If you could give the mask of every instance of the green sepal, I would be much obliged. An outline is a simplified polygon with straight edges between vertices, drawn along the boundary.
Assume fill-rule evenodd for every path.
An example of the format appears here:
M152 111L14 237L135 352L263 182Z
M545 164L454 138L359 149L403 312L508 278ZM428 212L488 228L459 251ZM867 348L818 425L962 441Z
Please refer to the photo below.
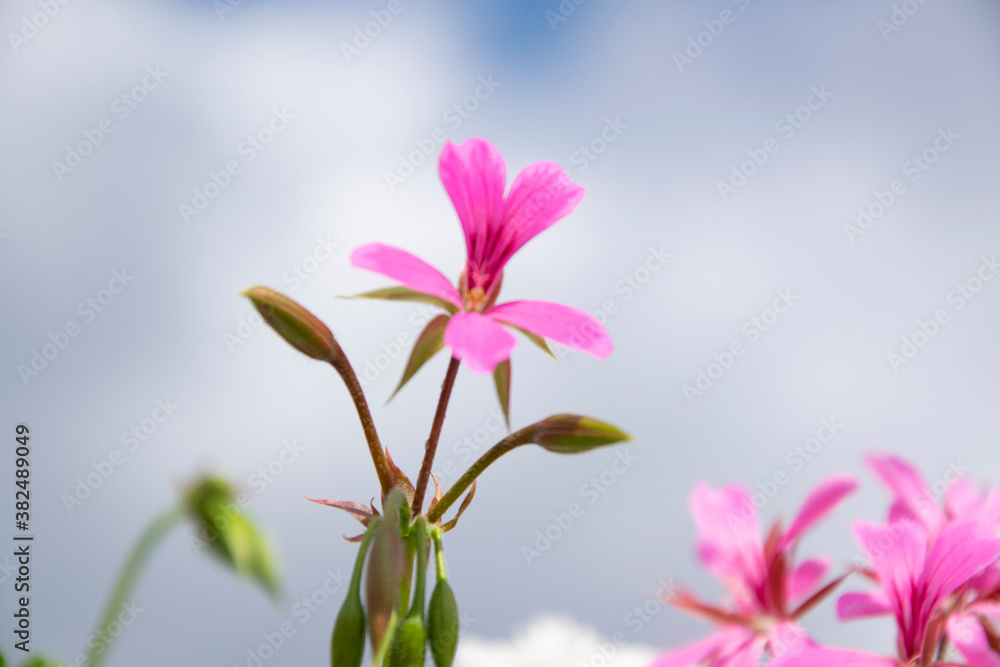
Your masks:
M448 315L441 314L432 319L417 338L410 355L402 377L398 385L388 400L390 401L417 372L427 362L437 354L444 346L444 331L450 319Z
M558 359L549 347L547 342L544 338L525 329L512 325L507 325L523 334L526 337L541 350L554 359Z
M493 376L497 395L509 430L510 426L510 413L511 371L511 364L510 359L506 359L498 364L493 371Z
M340 297L347 299L373 299L395 301L402 301L426 303L440 307L454 315L459 309L448 300L401 286L394 286L348 296Z

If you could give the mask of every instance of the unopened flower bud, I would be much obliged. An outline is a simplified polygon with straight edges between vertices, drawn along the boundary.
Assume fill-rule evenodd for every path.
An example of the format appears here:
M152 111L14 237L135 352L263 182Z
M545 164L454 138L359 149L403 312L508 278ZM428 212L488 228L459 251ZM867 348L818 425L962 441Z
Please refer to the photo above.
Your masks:
M185 503L189 511L200 523L200 536L207 541L210 551L236 570L239 574L259 583L273 596L277 594L277 578L273 555L270 546L258 530L241 511L235 500L235 494L231 486L222 479L212 476L206 476L190 487L185 496Z
M385 667L423 667L425 662L427 638L423 621L420 615L408 615L405 619L401 620L393 634L392 641L385 663Z
M549 451L562 454L574 454L631 439L629 435L611 425L593 418L568 414L561 414L552 416L537 423L533 441Z
M427 633L431 651L436 667L451 667L456 653L459 631L459 614L454 594L447 580L443 578L439 578L431 597L427 613Z
M299 351L315 359L329 361L342 353L330 329L304 307L286 296L268 288L258 286L246 290L242 294L248 297L268 325Z

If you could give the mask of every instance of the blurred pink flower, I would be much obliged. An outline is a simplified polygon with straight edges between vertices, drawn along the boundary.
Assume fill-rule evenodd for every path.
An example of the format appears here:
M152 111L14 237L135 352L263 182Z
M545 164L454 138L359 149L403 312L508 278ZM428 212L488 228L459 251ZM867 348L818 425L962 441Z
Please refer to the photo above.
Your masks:
M857 488L856 480L847 476L837 476L821 483L813 490L785 533L777 522L762 543L756 508L749 492L741 487L731 486L716 491L703 484L695 487L690 500L691 513L699 529L698 556L702 564L724 584L732 598L726 606L713 606L701 602L688 593L681 593L670 600L671 604L715 623L719 628L715 634L692 645L660 657L649 667L685 667L702 664L718 667L759 665L766 650L775 665L813 645L795 621L832 591L843 577L822 585L830 564L823 558L808 559L793 567L792 553L800 537L835 508L843 499Z
M996 603L977 600L967 583L1000 557L1000 542L981 522L958 520L945 524L932 542L927 527L910 519L882 526L861 521L854 524L855 537L865 550L872 563L871 575L882 587L876 593L847 593L838 600L838 615L843 620L893 613L898 631L898 660L852 651L811 647L790 659L783 667L814 667L852 665L860 667L883 667L899 665L934 665L946 637L962 652L971 667L998 667L1000 658L990 647L985 619L999 617Z
M519 173L505 197L506 165L498 150L486 139L474 138L460 144L446 142L439 161L439 175L456 211L466 239L467 263L457 288L438 270L405 250L378 243L368 244L355 249L350 259L355 266L375 271L400 282L406 287L440 300L454 308L443 337L455 357L465 362L473 372L489 372L508 357L517 340L502 325L514 327L603 359L612 352L612 341L603 326L592 314L557 303L525 300L495 305L506 264L524 244L575 209L584 193L555 162L536 162Z

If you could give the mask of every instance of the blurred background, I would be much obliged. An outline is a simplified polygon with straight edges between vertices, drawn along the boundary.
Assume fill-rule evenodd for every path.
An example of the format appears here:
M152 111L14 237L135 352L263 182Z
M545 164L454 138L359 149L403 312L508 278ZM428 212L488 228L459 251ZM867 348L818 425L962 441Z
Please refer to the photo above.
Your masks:
M503 297L558 301L597 312L616 342L606 362L560 350L558 363L522 340L513 355L513 427L559 412L592 414L628 429L635 442L571 459L525 448L484 473L474 502L446 543L451 579L464 612L462 665L580 665L620 632L619 665L705 636L709 628L664 606L655 596L671 580L717 600L721 589L697 564L687 498L695 482L743 484L767 494L763 520L792 515L814 484L837 471L857 474L863 488L804 542L806 555L825 553L843 567L859 552L848 531L852 518L883 519L888 497L862 463L866 451L898 452L935 481L956 465L980 482L1000 476L999 269L1000 7L988 0L765 3L752 0L689 2L412 2L7 0L0 7L0 278L5 286L0 387L4 429L24 421L32 428L33 646L70 664L81 653L127 551L148 519L174 501L181 484L210 468L241 483L280 553L285 595L278 605L190 547L192 532L173 534L135 593L141 615L116 642L107 664L252 666L259 646L286 621L296 630L264 665L323 664L342 593L316 594L353 564L356 522L303 496L368 501L378 488L351 402L335 372L294 352L255 318L240 290L259 283L290 294L330 325L365 381L381 436L400 466L415 477L446 363L440 354L387 406L409 350L396 341L418 333L430 310L411 304L337 300L390 282L348 265L352 247L377 240L405 247L457 278L464 260L464 240L435 168L442 140L486 136L506 156L509 178L536 160L556 160L588 192L576 211L530 243L508 266ZM502 437L491 379L461 369L435 467L446 487L475 454ZM888 652L894 647L889 623L838 624L830 600L805 620L818 641ZM10 542L3 540L4 615L12 610ZM835 437L816 447L822 422L837 424ZM584 508L567 528L558 523L573 502ZM12 479L13 451L0 462L4 480ZM90 486L116 450L120 463ZM5 629L0 645L9 656L14 639Z

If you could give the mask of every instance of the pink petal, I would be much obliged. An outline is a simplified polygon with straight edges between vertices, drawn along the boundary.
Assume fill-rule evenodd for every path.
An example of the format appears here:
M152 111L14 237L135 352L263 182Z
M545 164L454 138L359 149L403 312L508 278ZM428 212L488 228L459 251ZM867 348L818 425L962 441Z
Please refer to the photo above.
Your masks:
M871 560L878 580L885 590L898 620L904 619L904 610L910 610L916 581L923 571L927 545L927 535L925 529L918 523L898 523L887 526L882 526L863 521L856 521L852 528L858 543L864 548L867 558Z
M741 644L752 637L752 633L742 628L736 628L722 631L681 649L661 656L648 667L688 667L699 664L712 655L725 651L733 646Z
M785 661L815 646L804 629L792 622L785 621L778 624L767 634L767 647L772 657L768 667L778 667L785 664Z
M981 594L985 594L994 590L1000 583L1000 564L993 564L985 569L982 573L975 576L969 581L970 587L975 591Z
M880 656L847 650L822 648L810 648L783 661L780 667L898 667L898 663L894 660Z
M965 477L961 477L948 488L945 498L945 505L951 518L957 519L971 520L976 518L983 504L983 494L973 481Z
M351 261L354 266L379 273L395 280L410 288L449 301L461 309L462 303L458 291L444 275L434 267L407 251L380 243L371 243L356 248L351 255Z
M855 592L844 593L838 600L837 607L838 619L842 621L852 620L890 614L893 610L889 598L883 590L871 593Z
M741 646L729 655L724 657L716 663L720 667L760 667L767 640L761 637L748 640Z
M738 486L729 486L717 491L705 484L698 484L692 491L689 501L690 511L699 531L698 554L703 566L731 587L737 582L743 582L746 589L750 592L763 582L765 574L757 511L751 500L749 492Z
M506 167L502 154L488 141L481 138L472 138L460 144L446 141L439 160L439 176L455 208L465 235L469 259L482 258L488 249L476 246L486 240L491 230L497 234L501 226L504 208L503 199L506 182Z
M1000 538L994 538L979 522L961 522L948 525L941 533L928 554L921 581L927 592L925 604L930 608L924 610L929 614L935 604L978 573L996 561L1000 555Z
M858 485L854 478L846 475L831 478L821 483L810 493L797 516L792 523L784 537L783 545L790 544L813 525L835 509L835 508L846 496L855 491Z
M1000 657L992 650L980 621L974 616L970 614L956 614L949 618L947 625L947 635L951 642L961 651L970 667L1000 667Z
M893 456L869 456L867 460L877 474L893 493L896 499L907 507L913 515L925 524L932 538L939 532L945 520L944 514L919 472L903 459Z
M554 162L544 161L531 164L517 175L505 200L502 237L500 244L507 254L502 263L535 236L571 212L581 200L585 189L571 181L562 168Z
M444 334L444 341L451 349L454 356L467 364L474 373L491 373L497 365L510 357L510 353L516 343L515 337L490 317L476 312L460 312L451 317Z
M590 313L563 305L549 302L524 300L506 303L494 307L487 311L488 316L523 329L571 348L589 353L599 359L605 359L612 352L613 344L609 334L596 318Z
M792 572L788 582L788 597L792 600L798 600L813 592L826 574L830 564L828 559L822 558L817 558L804 561Z

